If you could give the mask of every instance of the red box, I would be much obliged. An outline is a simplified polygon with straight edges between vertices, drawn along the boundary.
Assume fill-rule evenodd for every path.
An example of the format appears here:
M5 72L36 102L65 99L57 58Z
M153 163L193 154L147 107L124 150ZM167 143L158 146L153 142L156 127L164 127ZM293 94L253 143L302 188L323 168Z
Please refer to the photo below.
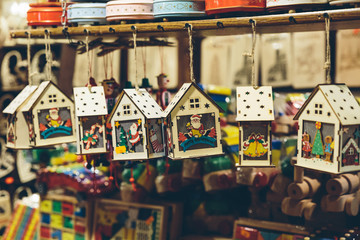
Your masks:
M235 240L258 240L259 235L259 231L256 229L251 228L237 225L235 231Z

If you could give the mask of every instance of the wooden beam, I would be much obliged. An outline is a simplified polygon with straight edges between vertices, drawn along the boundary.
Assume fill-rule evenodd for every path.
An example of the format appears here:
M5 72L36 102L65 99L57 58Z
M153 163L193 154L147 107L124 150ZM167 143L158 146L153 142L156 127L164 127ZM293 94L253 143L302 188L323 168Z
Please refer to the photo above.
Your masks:
M250 33L251 29L250 19L256 20L257 33L275 33L284 32L315 31L324 30L324 14L328 14L331 19L331 30L359 28L360 20L360 8L333 10L299 13L283 14L277 14L247 17L211 19L189 21L159 22L127 24L112 25L71 27L67 28L68 33L73 37L80 36L85 36L85 28L89 31L91 36L107 36L120 37L118 36L130 37L133 31L131 27L135 25L140 36L175 36L186 33L185 23L188 23L192 25L195 34L200 36L219 35L229 35ZM13 38L27 38L27 32L31 32L31 38L44 38L44 28L11 31L10 36ZM62 27L56 28L46 28L51 34L51 38L65 38Z

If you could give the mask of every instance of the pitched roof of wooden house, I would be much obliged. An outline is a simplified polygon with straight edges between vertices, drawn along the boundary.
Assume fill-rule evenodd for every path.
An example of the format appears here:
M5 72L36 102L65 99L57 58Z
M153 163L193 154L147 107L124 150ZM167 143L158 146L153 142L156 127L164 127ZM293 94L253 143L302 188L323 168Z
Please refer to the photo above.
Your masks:
M168 116L177 105L182 98L188 91L192 86L194 87L204 96L214 105L218 108L220 112L224 112L222 108L218 106L216 102L200 88L197 84L193 83L184 83L172 100L165 110L163 116L166 117Z
M111 119L116 111L121 101L121 100L125 93L136 107L137 106L138 108L145 117L149 119L154 119L161 118L163 113L162 109L161 108L153 98L147 91L147 90L142 88L137 90L132 88L130 89L124 89L122 93L120 94L119 99L116 103L110 116L109 119Z
M75 108L75 113L77 117L92 116L97 116L106 115L108 114L107 109L107 105L104 92L104 88L101 86L94 86L90 89L87 87L77 87L72 90L74 90Z
M360 106L351 92L348 87L344 84L333 84L331 85L319 84L313 91L307 100L304 104L299 110L297 114L295 115L294 120L298 120L300 116L308 104L309 104L316 93L320 92L329 104L334 113L342 125L351 125L360 124L360 118L359 114L360 110Z
M10 114L14 114L18 109L34 92L37 88L39 86L31 85L27 85L11 102L3 111L3 113Z
M274 120L274 106L273 101L272 86L264 86L256 88L251 86L249 87L237 87L237 92L236 96L237 104L237 114L236 121L270 121Z
M25 112L30 111L31 108L37 103L41 96L45 93L48 88L52 85L56 88L66 97L71 101L72 101L72 99L66 95L63 91L61 91L57 85L50 81L44 81L43 83L42 81L36 90L31 96L29 100L21 110L21 111Z

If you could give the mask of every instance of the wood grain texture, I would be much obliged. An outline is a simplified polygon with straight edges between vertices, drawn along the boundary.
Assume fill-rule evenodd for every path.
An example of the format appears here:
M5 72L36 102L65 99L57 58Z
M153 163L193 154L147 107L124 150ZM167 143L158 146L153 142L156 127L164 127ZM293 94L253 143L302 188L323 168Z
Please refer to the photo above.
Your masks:
M177 36L179 33L186 34L185 23L191 24L195 34L200 36L223 35L229 35L250 33L251 29L250 19L256 20L257 32L260 33L299 32L300 31L317 31L325 29L324 14L327 13L331 19L331 30L358 28L360 21L360 8L353 9L333 10L300 13L280 14L246 17L211 19L188 21L160 22L110 25L78 27L69 27L68 31L71 36L85 36L85 29L89 30L91 35L96 36L117 36L121 35L125 37L131 37L133 31L131 27L135 25L138 33L142 36ZM36 29L32 29L12 31L9 35L13 38L27 38L26 32L31 32L31 38L43 38L45 28L40 28ZM61 27L55 28L47 28L50 32L52 38L65 38ZM114 31L109 30L110 26Z

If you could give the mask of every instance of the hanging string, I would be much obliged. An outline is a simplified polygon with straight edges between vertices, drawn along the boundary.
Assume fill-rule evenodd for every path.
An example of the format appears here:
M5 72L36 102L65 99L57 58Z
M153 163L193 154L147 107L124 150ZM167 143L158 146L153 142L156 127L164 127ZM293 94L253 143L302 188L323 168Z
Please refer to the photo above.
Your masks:
M164 46L159 46L160 63L161 65L161 73L164 73Z
M45 47L46 65L46 79L49 81L53 80L52 79L52 73L51 75L52 69L52 56L50 40L50 32L47 30L46 29L44 35L45 43Z
M137 92L139 89L138 79L137 62L137 39L136 41L137 35L137 31L136 26L134 26L132 27L133 31L133 35L134 47L134 58L135 74L135 88Z
M86 33L87 33L85 41L86 51L87 55L88 69L88 80L87 85L90 89L92 85L93 84L91 80L92 80L92 63L93 55L93 51L90 53L92 53L90 56L89 45L89 31L86 29L85 28ZM94 82L94 79L93 80Z
M252 85L254 89L257 89L258 87L255 77L255 56L256 38L256 21L252 19L251 18L249 22L252 24L252 48L251 53L245 53L242 55L247 56L252 58L252 72L251 79Z
M143 47L142 50L142 55L143 65L144 73L144 77L145 79L147 74L146 73L146 57L147 59L146 55L147 51L146 53L146 47Z
M327 14L325 17L325 22L326 40L326 58L324 66L324 68L326 71L326 82L327 84L331 84L331 74L330 76L331 70L331 58L330 41L330 18Z
M29 31L28 33L27 50L27 57L28 73L28 84L31 85L32 85L32 81L31 68L31 44L30 46L31 38L31 34Z
M190 79L194 84L195 82L194 74L193 63L193 48L192 31L192 26L191 24L187 24L188 33L189 41L189 50L190 60L189 64L190 70Z
M107 54L103 56L104 71L105 79L106 81L108 78L107 72L108 68L108 58Z
M113 52L111 52L110 54L109 52L110 62L110 70L111 78L112 80L114 76L113 71Z

